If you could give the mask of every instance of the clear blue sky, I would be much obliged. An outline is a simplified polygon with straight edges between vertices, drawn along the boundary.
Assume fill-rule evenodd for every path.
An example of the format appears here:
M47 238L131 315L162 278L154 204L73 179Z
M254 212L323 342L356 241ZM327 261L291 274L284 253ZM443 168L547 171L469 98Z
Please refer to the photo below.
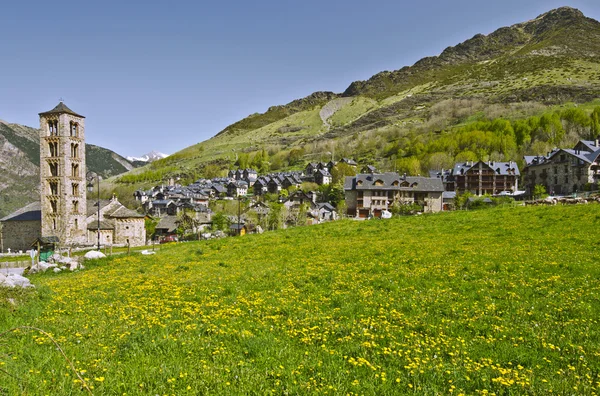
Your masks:
M380 71L398 69L425 56L437 55L448 46L455 45L479 33L487 34L498 28L531 19L553 8L566 5L578 8L591 18L600 19L599 0L541 0L369 1L339 0L199 1L36 1L21 0L2 4L0 31L0 120L33 126L39 126L37 113L52 109L62 96L69 107L86 116L87 142L112 149L123 155L140 155L155 149L169 154L211 137L228 125L255 112L265 112L269 106L286 103L316 91L343 92L353 80L363 80Z

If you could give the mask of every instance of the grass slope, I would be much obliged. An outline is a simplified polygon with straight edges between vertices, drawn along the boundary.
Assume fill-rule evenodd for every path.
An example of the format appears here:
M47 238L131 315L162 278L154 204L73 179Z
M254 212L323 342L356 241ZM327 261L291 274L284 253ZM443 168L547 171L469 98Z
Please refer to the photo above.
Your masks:
M411 133L418 129L425 133L437 132L456 120L446 115L436 126L429 123L435 107L451 99L483 103L488 107L529 102L545 106L574 102L579 104L592 101L600 95L600 23L583 15L580 11L563 6L524 23L501 28L488 35L478 35L455 46L447 48L438 56L424 58L414 64L397 70L378 73L367 80L352 82L341 96L327 92L318 92L283 106L273 106L262 114L254 114L229 126L212 138L176 153L171 160L134 170L129 175L144 175L138 179L156 184L166 175L177 176L202 175L206 164L215 163L223 170L232 166L239 152L254 152L265 149L272 155L281 152L284 158L290 150L301 147L306 148L305 161L312 161L327 157L327 152L353 157L362 155L348 147L348 142L360 140L363 133L385 133L396 129L401 133ZM331 116L325 126L316 115L323 110L327 112L340 99L351 99ZM131 183L127 176L122 182ZM383 163L373 163L381 168Z
M237 238L164 247L156 256L132 256L102 261L83 272L33 277L37 292L1 291L16 300L16 307L0 298L0 331L16 325L34 325L52 333L97 394L303 394L309 392L331 394L550 394L593 394L598 392L600 361L600 270L597 264L600 252L595 235L600 219L600 205L560 207L510 208L395 219L390 221L344 222ZM8 394L77 394L81 386L47 338L34 332L19 331L0 338L0 368L20 377L19 381L1 373L0 387Z

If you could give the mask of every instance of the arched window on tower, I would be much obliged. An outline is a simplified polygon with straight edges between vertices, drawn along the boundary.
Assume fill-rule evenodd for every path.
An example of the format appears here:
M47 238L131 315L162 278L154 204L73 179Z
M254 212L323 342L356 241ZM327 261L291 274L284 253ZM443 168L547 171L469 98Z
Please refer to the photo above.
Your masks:
M58 163L49 163L50 173L53 177L59 176L58 171Z
M79 165L77 164L72 164L72 172L71 176L75 178L78 178L79 176Z
M73 144L72 142L71 147L71 157L74 158L78 158L78 154L79 146L78 144Z
M49 184L50 190L50 194L54 196L58 196L58 183L56 182L50 182Z
M51 120L49 121L48 122L49 132L50 136L58 136L58 121L56 120Z
M51 211L56 214L58 212L57 207L57 201L51 200L50 203Z
M70 135L74 137L78 137L79 136L79 132L78 123L74 122L70 122Z
M50 157L57 157L58 155L58 143L54 142L50 142L49 145L49 149Z

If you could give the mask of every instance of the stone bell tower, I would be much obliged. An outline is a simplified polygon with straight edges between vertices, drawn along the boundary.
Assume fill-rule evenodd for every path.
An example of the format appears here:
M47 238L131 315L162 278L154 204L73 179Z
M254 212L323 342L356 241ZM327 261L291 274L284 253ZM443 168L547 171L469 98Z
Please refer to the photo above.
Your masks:
M71 110L61 101L54 109L40 114L40 170L41 182L40 186L41 196L41 237L58 237L60 244L64 246L83 245L87 244L86 217L86 191L85 130L84 117Z

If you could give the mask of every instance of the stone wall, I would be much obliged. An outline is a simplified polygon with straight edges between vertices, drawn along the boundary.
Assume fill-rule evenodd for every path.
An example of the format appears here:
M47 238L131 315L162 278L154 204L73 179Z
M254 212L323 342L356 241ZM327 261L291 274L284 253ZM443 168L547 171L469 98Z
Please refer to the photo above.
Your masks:
M143 218L130 218L126 219L115 219L115 244L127 244L129 240L130 246L142 246L146 244L146 237L145 222Z
M31 248L31 244L38 238L41 236L41 223L38 219L33 221L7 221L2 223L2 236L3 252L7 252L10 247L12 253L20 250L25 251Z
M580 192L584 191L586 184L594 182L593 176L588 167L573 166L568 160L561 162L552 162L527 168L526 180L527 186L532 193L536 184L544 185L548 193L561 195L566 194L570 194L576 191Z

